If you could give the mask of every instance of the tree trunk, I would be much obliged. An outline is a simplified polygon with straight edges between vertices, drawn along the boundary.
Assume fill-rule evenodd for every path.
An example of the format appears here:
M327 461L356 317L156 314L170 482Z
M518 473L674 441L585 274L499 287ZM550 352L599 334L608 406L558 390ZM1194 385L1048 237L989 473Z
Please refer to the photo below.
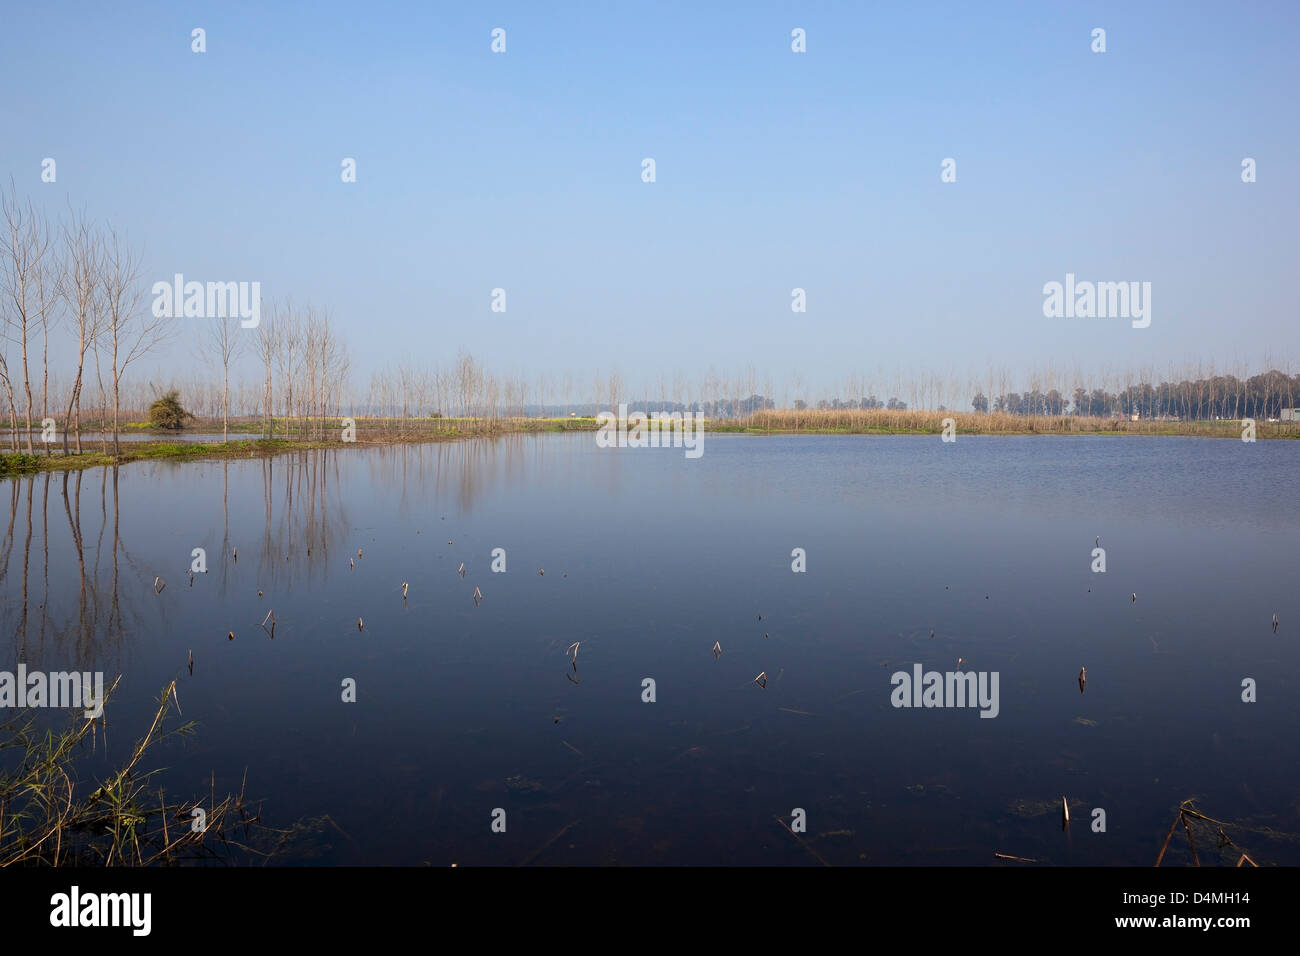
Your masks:
M80 365L74 380L74 384L69 397L68 407L65 416L65 424L63 440L63 449L66 456L69 452L69 433L71 429L73 412L78 403L81 386L81 378L82 370ZM79 430L77 436L77 452L80 453Z
M48 417L48 318L43 324L43 353L42 357L43 367L42 398L42 417L44 429L44 421ZM47 457L52 456L52 442L46 442Z
M26 397L26 413L25 417L26 425L26 451L29 455L33 453L31 434L32 393L28 366L27 327L25 323L22 330L21 342L24 386Z

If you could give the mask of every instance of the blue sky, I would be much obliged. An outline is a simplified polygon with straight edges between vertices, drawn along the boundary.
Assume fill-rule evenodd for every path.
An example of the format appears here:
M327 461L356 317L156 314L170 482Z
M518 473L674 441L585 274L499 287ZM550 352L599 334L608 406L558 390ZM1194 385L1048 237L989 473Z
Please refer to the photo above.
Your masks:
M73 204L119 227L146 250L148 279L261 280L264 293L329 305L351 347L355 374L397 360L449 361L463 347L496 369L588 373L617 367L633 385L660 374L756 369L760 377L834 383L853 370L927 369L940 373L1073 365L1165 368L1190 362L1249 366L1300 358L1295 303L1300 7L1291 3L815 3L320 3L8 4L0 37L0 173L53 212ZM1152 282L1152 324L1044 318L1042 285L1069 272L1083 279ZM58 183L40 183L40 161L56 158ZM1242 158L1258 161L1258 183L1241 183ZM340 182L342 158L357 159L358 182ZM807 30L807 54L790 52L792 28ZM943 158L957 160L957 183L939 182ZM791 312L791 288L807 290L808 312ZM190 52L192 28L207 30L207 53ZM507 53L490 52L492 28L507 30ZM507 289L507 313L489 311L494 287ZM642 157L656 159L657 182L641 182ZM1090 51L1092 28L1106 29L1106 53Z

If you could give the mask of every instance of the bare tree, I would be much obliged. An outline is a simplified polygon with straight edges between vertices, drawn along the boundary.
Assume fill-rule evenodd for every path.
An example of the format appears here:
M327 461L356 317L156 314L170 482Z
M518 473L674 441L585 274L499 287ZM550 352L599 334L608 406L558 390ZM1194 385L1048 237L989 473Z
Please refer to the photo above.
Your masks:
M80 405L86 352L93 345L98 333L101 303L98 293L103 254L100 234L86 219L84 214L73 212L64 229L64 265L62 293L72 319L76 323L77 347L76 370L68 400L63 443L64 453L68 454L68 430L74 431L76 452L81 454Z
M123 236L115 231L109 231L104 240L100 287L103 306L103 322L102 335L111 347L111 369L113 440L113 454L119 455L121 384L128 367L163 342L172 328L169 316L155 315L153 309L142 309L143 293L140 283L142 268L140 258Z
M468 353L462 352L458 357L454 373L454 385L456 397L459 403L458 415L462 417L473 417L472 411L474 399L481 374L472 356Z
M279 327L276 355L276 362L281 378L284 383L284 397L283 402L286 437L288 434L289 423L293 414L296 377L301 364L302 348L302 324L298 314L291 303L286 303L277 316Z
M29 369L29 337L36 326L44 326L51 302L46 283L53 255L47 227L30 202L20 203L12 179L9 194L0 197L4 220L4 231L0 238L0 254L4 258L0 268L0 282L4 296L3 318L6 325L14 330L21 352L23 387L25 398L25 442L27 454L32 452L31 432L33 399ZM0 353L0 372L4 377L12 401L12 388L2 353ZM17 415L11 414L11 425Z
M60 292L64 284L64 262L55 243L49 241L47 252L41 259L35 271L36 299L42 338L42 365L41 410L42 421L49 419L49 337L59 318L58 304L60 300ZM47 456L53 455L53 442L45 442ZM45 227L47 240L49 236L48 226Z
M228 441L228 430L230 405L229 396L229 383L230 369L247 342L240 334L240 318L235 316L213 318L205 334L200 340L200 350L203 358L212 366L220 370L222 375L222 391L221 404L223 423L223 442Z
M620 412L620 405L626 397L624 390L625 386L622 374L616 368L608 375L608 391L611 411L617 416Z
M273 415L273 364L280 349L280 314L276 304L268 304L260 323L254 345L256 354L264 369L263 409L266 422L263 432L269 438L273 437L274 426Z
M17 432L17 418L13 384L9 373L8 364L4 351L0 349L0 386L3 390L8 403L10 432L9 433L10 449L16 451L18 447Z

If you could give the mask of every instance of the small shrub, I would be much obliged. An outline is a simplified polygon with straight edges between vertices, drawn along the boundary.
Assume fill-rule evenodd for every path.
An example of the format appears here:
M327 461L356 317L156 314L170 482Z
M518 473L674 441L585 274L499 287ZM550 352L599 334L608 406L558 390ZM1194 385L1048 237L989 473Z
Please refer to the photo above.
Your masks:
M149 422L152 427L176 430L184 429L186 419L194 419L194 415L183 408L179 400L179 394L176 388L168 391L161 397L152 403L149 409Z

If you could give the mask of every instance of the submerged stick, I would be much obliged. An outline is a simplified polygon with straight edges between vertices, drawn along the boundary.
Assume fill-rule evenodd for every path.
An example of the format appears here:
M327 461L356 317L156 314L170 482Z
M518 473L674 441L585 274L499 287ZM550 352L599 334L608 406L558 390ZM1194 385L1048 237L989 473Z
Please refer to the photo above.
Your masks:
M522 866L528 865L547 849L569 830L580 821L573 821L563 827L527 858L523 861Z
M778 816L774 818L796 839L799 844L824 866L831 866L821 855L795 833L785 821L785 820Z

